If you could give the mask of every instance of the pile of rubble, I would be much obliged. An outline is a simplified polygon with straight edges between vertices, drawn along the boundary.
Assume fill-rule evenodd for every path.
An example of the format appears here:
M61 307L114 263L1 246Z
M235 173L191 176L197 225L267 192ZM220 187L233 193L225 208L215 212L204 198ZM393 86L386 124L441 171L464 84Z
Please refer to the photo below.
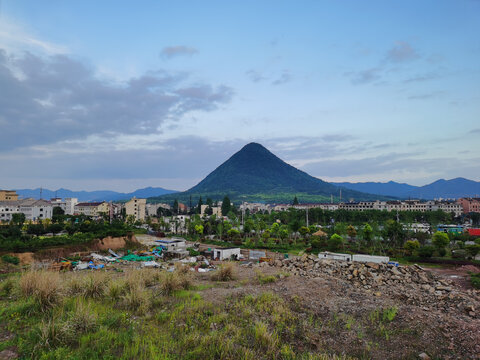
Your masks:
M322 259L312 255L305 255L298 258L292 259L276 260L272 262L259 264L262 266L276 266L295 275L311 278L330 276L344 280L352 286L363 288L377 296L387 294L403 300L408 304L422 306L426 310L432 308L447 311L456 309L474 318L480 318L480 299L479 292L475 290L464 291L453 286L451 282L423 269L419 265L397 267L391 264L376 263L350 262L338 260Z

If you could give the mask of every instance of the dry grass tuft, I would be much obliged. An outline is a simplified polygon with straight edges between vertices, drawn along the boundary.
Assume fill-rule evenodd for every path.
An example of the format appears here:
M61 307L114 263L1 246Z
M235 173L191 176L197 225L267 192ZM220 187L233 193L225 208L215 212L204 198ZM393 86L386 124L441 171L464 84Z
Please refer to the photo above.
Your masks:
M104 272L100 272L94 271L96 272L91 272L85 276L82 283L83 289L82 295L86 298L100 298L104 296L110 280L109 276Z
M234 280L235 278L235 268L233 263L225 263L220 266L220 268L212 275L212 279L218 281L227 281Z
M98 318L96 313L90 307L88 302L82 299L77 299L75 302L74 309L68 318L64 325L64 331L68 333L72 333L75 337L75 334L80 334L95 331L98 325Z
M178 263L175 263L175 270L178 274L185 275L190 273L190 266L184 264L180 262L176 262Z
M128 292L122 297L124 307L129 310L135 311L140 314L144 314L150 307L151 303L151 292L146 289L143 285L140 284L131 288L130 288Z
M23 273L20 279L20 290L22 295L26 297L32 297L42 310L48 310L58 302L60 298L60 277L59 273L46 271L42 270L43 271L31 271Z
M162 276L160 286L161 292L167 295L168 295L172 293L177 290L181 290L181 285L180 283L178 274L177 274L173 272L172 273L166 272L168 273L162 273Z

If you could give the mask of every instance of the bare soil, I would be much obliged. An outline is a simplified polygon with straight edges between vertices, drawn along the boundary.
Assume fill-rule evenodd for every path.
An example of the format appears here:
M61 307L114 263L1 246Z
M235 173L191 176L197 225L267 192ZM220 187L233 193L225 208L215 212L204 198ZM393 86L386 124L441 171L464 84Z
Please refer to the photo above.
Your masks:
M276 267L254 268L236 266L236 280L228 282L216 282L214 286L201 292L206 300L219 304L231 298L249 294L257 295L264 292L269 291L281 296L300 313L305 315L305 321L312 322L312 331L308 333L310 346L315 350L339 354L343 353L361 358L384 359L416 359L423 351L433 358L446 359L480 359L480 320L466 317L463 309L457 309L447 312L423 308L419 306L408 304L404 300L353 286L348 281L328 276L324 276L311 279L294 275L286 276ZM372 320L372 313L394 308L399 310L393 320L387 324ZM263 275L277 275L278 280L271 283L261 284L258 279L259 272ZM203 285L212 284L210 273L196 275L198 282Z
M460 288L466 290L473 288L470 282L470 277L469 272L480 272L479 268L472 265L468 265L466 266L455 267L435 268L425 268L426 271L432 272L442 277L452 281Z

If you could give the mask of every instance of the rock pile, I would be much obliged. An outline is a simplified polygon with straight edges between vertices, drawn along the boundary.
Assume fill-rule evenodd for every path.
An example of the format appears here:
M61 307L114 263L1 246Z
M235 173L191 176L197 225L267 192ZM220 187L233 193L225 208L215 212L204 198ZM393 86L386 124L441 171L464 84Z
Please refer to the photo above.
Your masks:
M352 262L338 260L322 259L312 255L305 255L298 258L272 261L269 265L279 267L283 270L299 276L311 278L329 276L345 280L353 286L363 288L377 296L387 294L399 298L408 304L422 306L426 310L433 308L446 311L455 310L474 318L480 317L480 299L476 290L463 291L453 286L451 282L423 269L419 265L397 267L387 264ZM261 266L268 266L268 263L262 263Z

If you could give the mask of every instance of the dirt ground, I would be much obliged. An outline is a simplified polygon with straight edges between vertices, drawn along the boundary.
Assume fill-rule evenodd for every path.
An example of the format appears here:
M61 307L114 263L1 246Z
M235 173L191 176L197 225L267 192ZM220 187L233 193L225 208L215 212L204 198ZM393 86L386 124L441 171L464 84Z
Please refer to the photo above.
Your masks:
M417 359L420 353L426 353L434 359L480 359L480 320L467 318L461 309L447 313L408 304L402 300L353 286L344 280L327 276L310 279L283 273L276 267L254 268L236 266L236 281L221 284L202 291L202 297L209 301L219 304L230 298L248 294L255 295L269 291L281 296L289 303L294 305L308 317L312 317L322 324L308 335L313 346L319 350L338 354L342 353L361 358L384 359ZM383 325L371 323L371 314L380 309L388 309L394 307L398 309L398 314L388 327L382 329ZM258 281L258 273L264 275L277 275L278 280L272 283L262 284ZM211 283L210 278L211 274L197 274L198 281L206 285Z
M425 268L425 270L432 272L444 278L448 279L452 281L459 287L466 290L473 289L469 279L470 277L469 272L480 272L480 268L472 265L466 266L453 267L437 268Z

